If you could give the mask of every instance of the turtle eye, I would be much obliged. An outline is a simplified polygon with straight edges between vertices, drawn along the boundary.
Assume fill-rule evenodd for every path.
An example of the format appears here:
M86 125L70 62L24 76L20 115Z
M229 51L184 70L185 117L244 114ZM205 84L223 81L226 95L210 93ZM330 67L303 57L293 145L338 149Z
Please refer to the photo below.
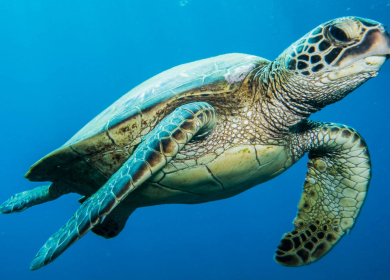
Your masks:
M337 27L333 26L331 26L329 31L332 37L338 41L345 42L347 42L349 39L346 33L341 29Z

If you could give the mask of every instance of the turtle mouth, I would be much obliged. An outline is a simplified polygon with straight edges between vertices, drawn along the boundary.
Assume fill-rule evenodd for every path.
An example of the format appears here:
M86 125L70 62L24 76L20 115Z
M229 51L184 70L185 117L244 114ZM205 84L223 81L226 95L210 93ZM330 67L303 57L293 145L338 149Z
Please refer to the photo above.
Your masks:
M370 68L370 67L374 68L378 68L379 69L385 62L389 57L390 59L390 54L385 54L387 55L375 55L367 57L363 59L366 65Z
M377 73L386 60L390 58L390 54L380 54L378 55L371 55L361 59L351 64L336 71L330 73L323 81L325 83L356 74L360 73L365 72Z

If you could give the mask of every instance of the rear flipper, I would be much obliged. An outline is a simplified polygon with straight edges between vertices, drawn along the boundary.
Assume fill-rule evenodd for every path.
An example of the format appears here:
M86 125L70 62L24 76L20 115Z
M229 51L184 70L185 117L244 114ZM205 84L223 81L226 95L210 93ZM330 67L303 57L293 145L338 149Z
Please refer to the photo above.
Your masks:
M120 204L115 208L105 217L103 222L99 224L92 228L92 232L104 238L109 239L116 237L124 228L129 217L129 216L137 209L126 204ZM80 204L82 204L89 198L85 196L78 200Z
M92 232L107 239L115 238L124 228L127 221L129 217L136 209L129 206L125 204L120 204L105 217L103 223L99 224L92 228Z
M36 205L51 201L56 199L62 195L71 192L63 187L53 183L54 184L39 187L35 188L35 189L19 193L14 195L6 201L0 206L0 213L7 214L21 212L30 207Z

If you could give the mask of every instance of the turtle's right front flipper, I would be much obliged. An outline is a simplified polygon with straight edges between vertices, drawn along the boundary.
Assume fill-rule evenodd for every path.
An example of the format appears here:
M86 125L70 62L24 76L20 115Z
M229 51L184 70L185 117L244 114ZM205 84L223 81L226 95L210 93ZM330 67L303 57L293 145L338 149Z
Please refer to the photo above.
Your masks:
M297 216L294 221L295 229L284 235L275 256L275 260L279 263L286 266L297 266L306 265L316 261L330 251L343 236L351 230L354 225L365 200L371 176L371 167L370 158L366 144L362 137L354 130L343 125L308 122L308 126L298 134L296 146L304 151L309 151L309 157L308 170L303 188L303 192L298 206L299 210Z
M216 113L213 107L207 103L201 102L182 105L162 120L143 140L131 156L116 172L99 191L85 201L71 219L56 233L50 238L37 254L32 263L30 269L35 270L51 262L96 225L102 222L105 216L109 214L119 203L125 199L128 194L141 185L154 174L163 168L196 134L201 135L205 135L213 129L216 123Z

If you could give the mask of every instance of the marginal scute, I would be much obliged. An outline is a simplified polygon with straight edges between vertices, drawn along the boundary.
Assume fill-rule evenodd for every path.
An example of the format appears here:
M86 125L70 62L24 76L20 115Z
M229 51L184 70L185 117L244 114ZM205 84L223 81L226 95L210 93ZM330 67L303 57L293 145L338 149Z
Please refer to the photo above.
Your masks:
M119 150L115 150L104 153L100 153L90 158L89 161L95 166L104 174L108 177L108 178L112 176L121 165L126 161L128 157L128 153L126 151L117 149Z
M122 147L131 143L135 136L140 132L142 127L141 122L142 117L140 112L136 109L132 109L127 112L126 111L119 115L118 115L109 122L108 127L109 125L108 133L110 137L114 141L117 146ZM81 142L84 143L85 141Z
M84 156L86 155L90 155L98 153L106 152L112 149L113 142L112 141L108 136L106 131L104 131L87 139L83 141L77 142L71 144L72 149L79 154Z

